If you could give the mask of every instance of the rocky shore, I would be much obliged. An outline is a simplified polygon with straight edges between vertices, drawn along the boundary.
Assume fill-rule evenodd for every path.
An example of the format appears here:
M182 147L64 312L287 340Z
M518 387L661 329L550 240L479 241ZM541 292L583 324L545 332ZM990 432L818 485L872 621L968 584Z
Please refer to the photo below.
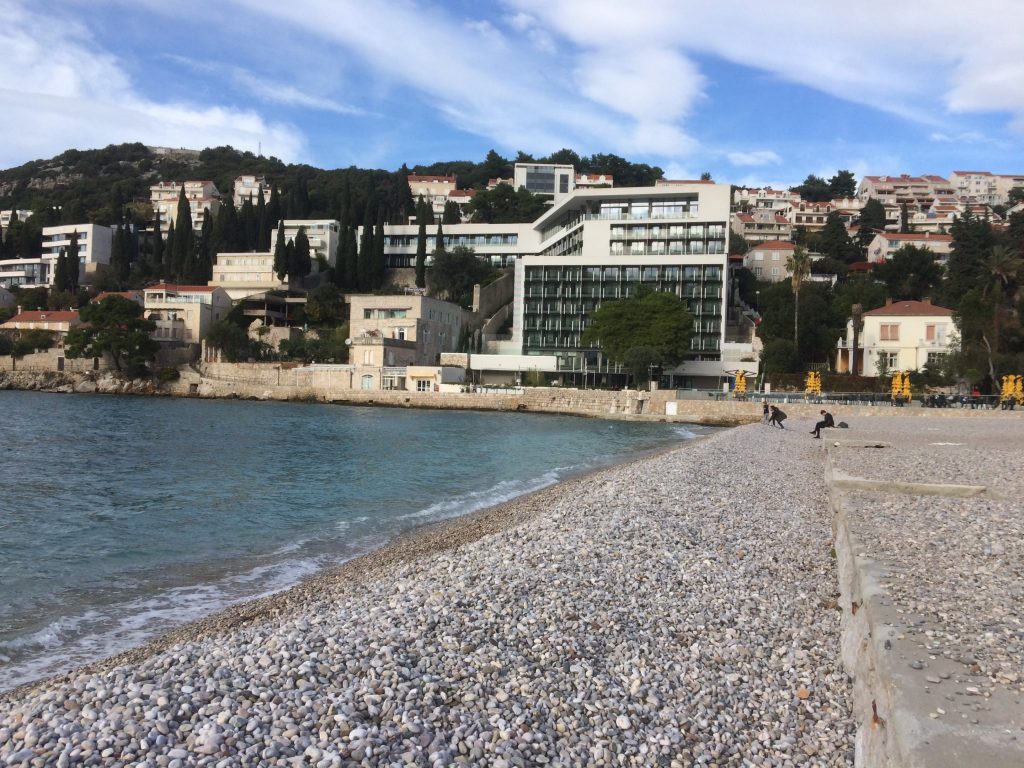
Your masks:
M431 528L284 593L230 610L148 645L78 672L0 695L0 762L9 765L257 766L547 765L852 765L854 736L849 683L839 656L839 612L821 443L756 425L725 432L684 448L578 479L467 518Z

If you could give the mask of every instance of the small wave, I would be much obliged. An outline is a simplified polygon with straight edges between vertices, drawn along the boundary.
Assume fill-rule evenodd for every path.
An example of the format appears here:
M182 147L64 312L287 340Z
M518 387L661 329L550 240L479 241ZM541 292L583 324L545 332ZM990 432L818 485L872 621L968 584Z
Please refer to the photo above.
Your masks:
M136 646L171 629L215 612L235 603L270 595L289 587L321 569L324 564L313 559L293 559L269 565L263 565L217 582L178 588L99 609L91 609L78 615L62 617L33 633L0 643L0 658L5 661L0 671L0 690L71 669Z
M551 470L536 478L521 480L509 480L501 481L485 490L467 492L446 500L435 503L423 509L400 516L396 519L440 520L459 516L509 501L520 496L528 494L558 483L566 473L575 469L569 466Z
M671 430L681 439L688 440L697 438L702 436L702 434L694 431L684 426L676 426Z

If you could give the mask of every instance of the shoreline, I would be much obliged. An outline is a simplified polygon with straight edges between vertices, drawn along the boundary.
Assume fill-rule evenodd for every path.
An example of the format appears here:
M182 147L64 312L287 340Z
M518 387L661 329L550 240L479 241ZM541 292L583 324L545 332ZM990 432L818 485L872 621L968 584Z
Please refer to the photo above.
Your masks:
M188 622L134 646L66 671L23 683L9 689L0 690L0 704L26 695L74 675L101 673L122 665L136 663L182 642L213 637L270 618L283 618L287 611L294 611L320 587L345 590L350 583L400 564L410 563L476 541L485 536L508 530L527 523L541 511L540 507L549 495L560 496L572 487L604 473L677 451L683 451L711 436L698 435L673 445L632 453L622 460L570 473L560 481L502 502L444 519L416 524L376 548L357 555L339 564L325 568L269 595L248 599L217 609L202 617Z

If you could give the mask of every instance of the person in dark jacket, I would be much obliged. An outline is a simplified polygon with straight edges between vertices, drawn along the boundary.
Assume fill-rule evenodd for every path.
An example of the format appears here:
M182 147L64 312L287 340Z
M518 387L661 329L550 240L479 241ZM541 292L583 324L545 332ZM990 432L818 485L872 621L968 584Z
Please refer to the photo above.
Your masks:
M770 412L769 425L776 425L781 429L785 429L782 423L787 417L786 414L779 408L773 405L770 408Z
M810 432L816 439L820 439L820 430L823 428L832 428L836 426L832 415L828 412L822 409L820 412L822 420L816 423L814 429Z

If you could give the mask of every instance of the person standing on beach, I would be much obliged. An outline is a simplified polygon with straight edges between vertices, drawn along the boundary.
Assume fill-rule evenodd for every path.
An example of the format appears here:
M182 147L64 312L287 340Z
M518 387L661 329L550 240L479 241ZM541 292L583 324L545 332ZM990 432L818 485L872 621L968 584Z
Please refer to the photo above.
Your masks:
M779 408L773 405L769 407L771 412L769 420L769 425L777 425L780 429L784 429L782 422L787 418L786 414Z
M763 412L762 421L767 424L769 420L769 406L766 399L762 399L763 407Z
M823 428L832 428L836 426L832 415L825 410L821 410L820 413L822 417L822 420L816 423L814 428L811 432L815 439L820 439L820 430Z

